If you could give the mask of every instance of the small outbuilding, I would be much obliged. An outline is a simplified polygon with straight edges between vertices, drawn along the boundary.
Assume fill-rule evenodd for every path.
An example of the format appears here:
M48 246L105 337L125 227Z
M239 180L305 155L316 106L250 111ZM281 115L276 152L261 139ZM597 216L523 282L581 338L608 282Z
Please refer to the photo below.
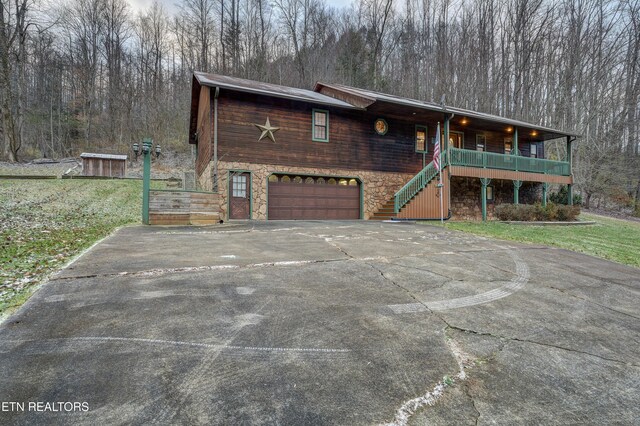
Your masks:
M92 153L81 153L83 169L82 175L86 176L121 177L125 177L126 173L126 161L128 157L127 155L106 154Z

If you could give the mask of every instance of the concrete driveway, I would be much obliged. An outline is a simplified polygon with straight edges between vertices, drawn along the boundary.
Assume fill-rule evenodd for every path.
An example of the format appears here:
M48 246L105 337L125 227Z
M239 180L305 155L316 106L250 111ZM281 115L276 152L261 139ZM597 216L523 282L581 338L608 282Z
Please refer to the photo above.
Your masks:
M364 222L279 222L232 224L214 228L127 227L99 244L44 286L20 311L0 326L0 403L0 423L161 424L477 424L571 424L636 423L640 416L640 270L562 250L480 238L425 225Z

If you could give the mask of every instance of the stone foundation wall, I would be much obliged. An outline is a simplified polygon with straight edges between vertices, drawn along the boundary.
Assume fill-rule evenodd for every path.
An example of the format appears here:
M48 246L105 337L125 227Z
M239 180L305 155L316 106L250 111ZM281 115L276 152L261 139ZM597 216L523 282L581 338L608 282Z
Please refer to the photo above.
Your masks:
M251 179L252 207L252 219L267 220L267 184L268 176L274 173L327 176L359 178L363 186L364 200L364 218L367 219L395 194L403 185L415 175L357 170L292 167L264 164L220 161L218 167L219 184L218 191L221 197L221 217L227 220L228 179L229 171L248 171L252 173ZM203 191L213 191L212 168L211 161L198 180L199 186Z
M453 220L482 220L481 184L479 178L457 177L451 177L451 207ZM494 196L494 202L487 202L487 218L491 219L495 218L495 206L506 203L513 204L514 190L513 182L508 180L492 180L490 184L493 188ZM522 204L532 204L541 200L541 184L533 182L523 182L519 192L519 202Z
M213 171L212 162L209 162L201 175L197 175L196 180L197 189L203 191L213 191L213 181L212 183Z

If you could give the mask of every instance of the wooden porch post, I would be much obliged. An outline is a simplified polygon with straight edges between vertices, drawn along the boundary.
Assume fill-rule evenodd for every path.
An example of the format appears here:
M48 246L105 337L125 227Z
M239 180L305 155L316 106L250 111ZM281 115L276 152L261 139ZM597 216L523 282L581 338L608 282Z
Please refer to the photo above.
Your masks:
M448 148L449 140L450 129L449 122L450 119L449 114L445 113L444 116L444 134L442 148L441 152L446 152Z
M487 217L487 187L489 184L491 180L490 178L481 178L480 181L482 186L481 188L482 210L482 221L486 223Z
M569 171L571 176L572 174L572 143L571 138L572 137L568 136L566 138L567 144L566 148L567 152L567 161L569 164ZM568 184L567 187L568 205L573 205L573 191L572 184Z
M515 171L518 171L518 158L519 154L518 139L518 131L517 127L514 126L513 146L513 150L515 158ZM517 200L515 203L517 204Z
M519 190L522 185L522 181L518 180L513 180L514 188L514 204L519 204Z

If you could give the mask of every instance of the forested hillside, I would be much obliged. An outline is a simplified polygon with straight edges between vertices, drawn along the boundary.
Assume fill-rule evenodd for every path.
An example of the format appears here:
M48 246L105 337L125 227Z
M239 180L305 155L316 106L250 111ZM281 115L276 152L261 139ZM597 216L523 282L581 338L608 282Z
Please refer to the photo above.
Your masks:
M319 80L340 83L497 114L572 131L582 135L575 151L577 188L586 199L607 200L629 205L640 197L640 0L404 0L356 0L342 8L331 8L322 0L179 0L171 15L159 3L135 14L126 0L67 0L61 3L47 0L0 0L0 62L1 154L8 161L37 157L58 157L76 155L83 150L126 153L131 143L149 135L165 147L187 151L187 127L192 70L200 70L307 88ZM555 158L564 158L564 145L551 143L546 150Z

